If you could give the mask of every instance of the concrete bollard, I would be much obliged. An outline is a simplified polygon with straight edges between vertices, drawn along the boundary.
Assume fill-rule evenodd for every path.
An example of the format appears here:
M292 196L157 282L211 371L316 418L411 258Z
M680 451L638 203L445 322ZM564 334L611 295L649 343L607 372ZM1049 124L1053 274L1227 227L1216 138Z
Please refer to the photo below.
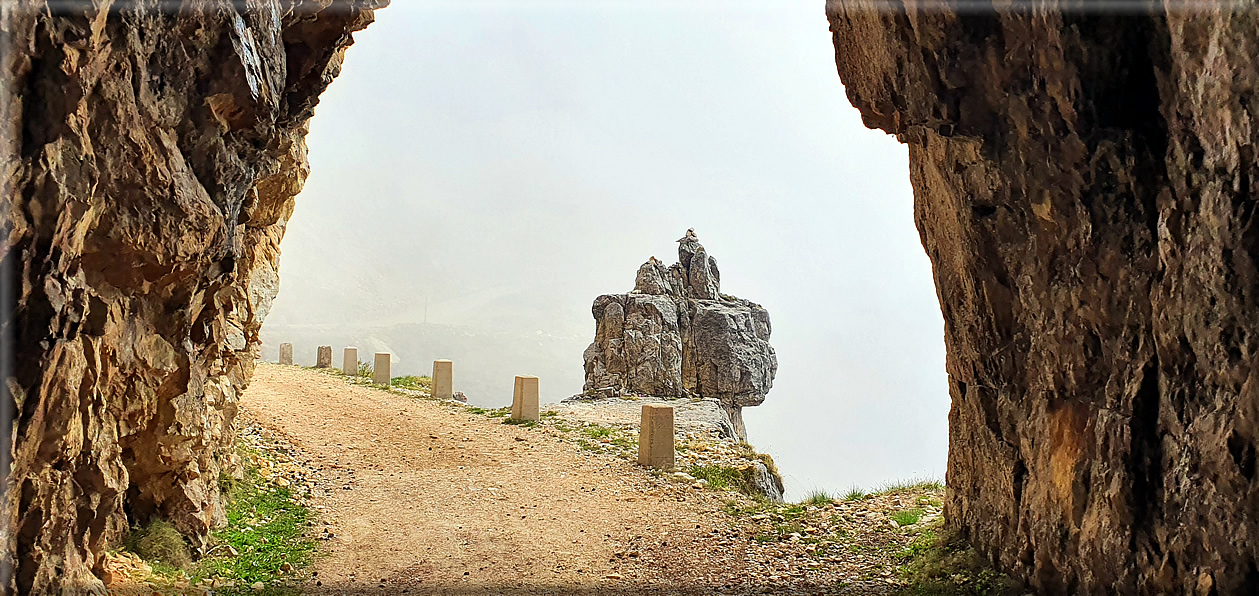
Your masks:
M282 343L280 345L279 364L292 365L293 363L293 345L290 343Z
M440 399L453 399L453 364L451 360L440 359L433 362L432 385L432 397Z
M391 384L391 376L390 372L391 358L391 353L375 353L373 373L373 383L388 386Z
M511 419L539 421L539 378L535 376L516 376L511 415Z
M332 346L319 346L317 350L317 355L316 368L330 368L332 363Z
M674 429L674 410L672 406L654 405L648 404L642 406L639 445L639 464L648 467L670 469L675 466Z
M343 364L343 373L348 376L356 376L358 373L358 351L356 347L347 347L344 349Z

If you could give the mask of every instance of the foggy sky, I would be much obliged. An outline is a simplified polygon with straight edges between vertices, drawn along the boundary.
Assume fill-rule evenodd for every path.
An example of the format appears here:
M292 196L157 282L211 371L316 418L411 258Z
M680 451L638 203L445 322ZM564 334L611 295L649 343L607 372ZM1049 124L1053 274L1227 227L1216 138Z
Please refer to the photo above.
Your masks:
M761 2L426 2L403 0L384 10L348 51L342 73L321 98L308 139L312 171L282 243L280 292L262 334L269 346L285 340L276 333L305 325L376 326L423 322L538 338L538 345L566 355L542 381L543 401L555 401L581 391L581 353L594 336L591 302L597 295L632 290L636 269L650 256L675 263L677 238L690 226L720 265L723 291L761 303L770 312L780 369L764 406L744 409L751 444L777 460L793 499L816 487L834 491L914 477L943 477L947 452L947 394L941 317L927 260L914 227L906 149L889 136L865 128L843 93L821 0ZM429 354L400 354L394 374L427 373ZM480 372L505 379L505 394L470 396L500 406L510 403L511 377L527 370Z

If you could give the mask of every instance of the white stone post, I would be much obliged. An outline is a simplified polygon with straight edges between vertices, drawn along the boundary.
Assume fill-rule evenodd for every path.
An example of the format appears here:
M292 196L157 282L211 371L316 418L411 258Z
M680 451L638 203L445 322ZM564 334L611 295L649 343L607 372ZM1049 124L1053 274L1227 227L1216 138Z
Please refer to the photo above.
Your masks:
M391 383L390 367L391 363L391 353L375 353L373 373L373 383L380 385L389 386Z
M293 365L293 345L290 343L281 343L280 348L279 363L282 364L289 365Z
M332 363L332 346L319 346L317 350L317 355L316 368L330 368Z
M639 464L644 466L671 470L675 465L674 430L674 410L672 406L646 404L642 406L639 445Z
M453 364L451 360L440 359L434 361L433 365L432 382L432 397L440 399L453 399Z
M344 349L343 364L343 373L348 376L356 376L358 373L358 349L355 347L347 347Z
M539 421L539 378L535 376L516 376L511 417L516 420L526 420Z

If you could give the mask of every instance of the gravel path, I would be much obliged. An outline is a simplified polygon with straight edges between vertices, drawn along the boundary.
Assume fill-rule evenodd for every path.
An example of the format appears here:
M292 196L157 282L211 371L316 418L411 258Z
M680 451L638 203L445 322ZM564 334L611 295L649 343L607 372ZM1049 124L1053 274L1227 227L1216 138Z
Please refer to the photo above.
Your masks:
M632 593L890 593L897 587L889 554L902 548L911 536L889 524L886 512L933 499L932 494L886 495L854 503L836 503L794 510L784 518L779 508L767 512L736 493L695 488L649 472L615 456L582 450L551 427L524 428L471 412L459 403L413 398L348 383L342 378L289 366L261 364L242 400L243 413L280 439L291 443L311 475L312 499L321 521L311 532L324 538L325 551L304 591L315 594ZM731 505L748 508L749 514L730 515Z

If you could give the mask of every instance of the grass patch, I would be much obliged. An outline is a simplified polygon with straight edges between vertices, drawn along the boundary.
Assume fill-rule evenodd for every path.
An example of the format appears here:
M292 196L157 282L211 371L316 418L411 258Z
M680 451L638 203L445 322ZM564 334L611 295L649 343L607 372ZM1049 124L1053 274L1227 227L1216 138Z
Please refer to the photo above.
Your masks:
M814 489L803 502L805 504L819 506L831 504L834 498L822 489Z
M407 389L428 391L431 392L432 379L428 376L405 375L391 378L391 385L395 387Z
M602 439L611 437L613 431L611 428L595 425L589 426L582 429L582 433L586 436L592 439Z
M921 519L924 512L922 509L909 509L892 513L889 517L900 526L909 526L917 523Z
M686 472L695 478L706 480L709 488L720 490L735 490L751 497L756 498L764 497L755 488L754 481L755 471L752 466L736 467L717 464L707 465L700 465L696 464L689 467Z
M528 428L533 428L537 426L538 422L533 420L521 419L507 418L502 422L505 424L509 424L523 427Z
M1012 596L1021 593L1021 586L1016 582L992 569L988 562L958 535L943 529L943 523L937 522L914 538L896 557L905 564L900 571L908 583L903 593L924 596Z
M579 438L578 443L583 450L598 451L602 449L608 449L615 455L623 457L636 456L636 451L638 447L637 439L629 437L622 429L591 423L581 425L580 432L586 438ZM574 430L557 419L552 425L566 432Z
M843 501L848 501L848 502L860 500L867 496L866 492L858 487L854 487L851 488L841 497Z
M744 476L740 470L734 467L718 465L692 465L687 469L687 473L697 479L702 479L707 481L709 487L718 490L741 490L744 482Z
M795 519L804 516L807 512L805 506L800 504L792 504L784 507L780 510L780 514L787 519Z
M741 505L736 501L730 500L724 505L723 510L726 514L733 516L755 515L765 513L774 508L776 504L770 501L762 495L753 495L751 504Z
M374 371L373 364L367 362L359 361L358 363L356 376L371 379L374 377Z
M488 416L494 418L510 418L511 408L512 407L508 406L503 408L488 410L487 413Z
M936 479L912 479L910 480L901 480L892 482L885 485L878 490L876 494L893 494L909 492L937 491L944 490L945 486L942 482Z
M284 583L310 564L317 550L317 542L305 535L313 514L296 500L289 487L281 487L261 477L256 465L247 464L244 479L238 480L225 473L220 475L219 483L226 505L227 526L212 533L207 554L199 561L192 563L187 544L174 526L164 520L155 520L143 527L133 529L123 543L123 548L140 556L153 568L154 578L162 589L182 589L180 581L195 584L205 578L222 578L234 581L234 586L215 589L214 593L226 596L243 594L271 596L298 594L296 590ZM237 448L244 462L252 462L259 453L239 442ZM261 591L251 590L251 584L262 581L266 587Z
M584 439L578 439L578 445L582 450L596 452L600 450L600 444L596 443L592 443Z
M214 533L210 555L201 561L191 573L194 580L205 577L224 577L237 580L238 593L253 593L248 585L260 581L270 586L263 594L278 594L295 593L270 584L287 577L310 564L317 549L316 541L304 535L313 514L295 500L289 488L276 486L259 477L256 468L247 470L246 480L239 483L228 497L227 527ZM236 556L227 556L232 550L240 554Z

